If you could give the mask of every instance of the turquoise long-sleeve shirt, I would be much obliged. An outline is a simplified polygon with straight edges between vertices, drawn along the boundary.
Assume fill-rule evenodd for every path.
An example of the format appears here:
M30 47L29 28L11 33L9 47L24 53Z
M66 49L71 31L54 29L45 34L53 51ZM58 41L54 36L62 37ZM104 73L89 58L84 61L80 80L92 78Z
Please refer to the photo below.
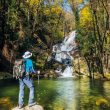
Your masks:
M34 72L33 63L31 59L25 59L24 61L25 69L26 73Z

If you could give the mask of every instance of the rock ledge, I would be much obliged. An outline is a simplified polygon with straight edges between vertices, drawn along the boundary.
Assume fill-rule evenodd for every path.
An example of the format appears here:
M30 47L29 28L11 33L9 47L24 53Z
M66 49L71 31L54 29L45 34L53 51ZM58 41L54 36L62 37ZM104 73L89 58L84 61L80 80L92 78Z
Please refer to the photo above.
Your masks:
M31 107L25 106L24 108L20 109L17 107L16 107L11 110L44 110L42 106L40 105L35 105Z

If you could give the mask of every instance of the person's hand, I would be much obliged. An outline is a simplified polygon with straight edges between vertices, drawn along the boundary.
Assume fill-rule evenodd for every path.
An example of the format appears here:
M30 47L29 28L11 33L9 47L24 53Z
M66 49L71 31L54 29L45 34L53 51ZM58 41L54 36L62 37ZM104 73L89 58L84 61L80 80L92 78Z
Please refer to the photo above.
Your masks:
M40 71L38 69L37 73L40 74Z

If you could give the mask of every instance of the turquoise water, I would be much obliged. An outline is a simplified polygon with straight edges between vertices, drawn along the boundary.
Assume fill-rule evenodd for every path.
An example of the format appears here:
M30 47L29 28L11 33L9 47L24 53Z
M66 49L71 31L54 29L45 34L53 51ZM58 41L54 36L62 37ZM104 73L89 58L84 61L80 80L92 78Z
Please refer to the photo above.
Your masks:
M37 79L34 80L35 88L35 99L39 104L43 106L45 110L110 110L110 82L108 81L93 80L85 79L41 79L39 83L39 85ZM0 81L0 110L10 110L17 105L19 87L19 85L17 81L9 80ZM27 105L28 101L28 94L29 92L27 87L26 86L25 93L25 105Z

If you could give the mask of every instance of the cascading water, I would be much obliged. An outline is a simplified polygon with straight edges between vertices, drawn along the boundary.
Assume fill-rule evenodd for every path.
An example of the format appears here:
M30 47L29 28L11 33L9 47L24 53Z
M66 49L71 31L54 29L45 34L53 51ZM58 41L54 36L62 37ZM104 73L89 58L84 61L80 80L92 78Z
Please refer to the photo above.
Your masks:
M73 70L72 66L67 66L62 74L63 77L72 77L73 75Z
M71 54L73 54L76 48L75 38L76 36L76 31L72 31L69 35L70 36L66 36L63 41L62 43L57 44L53 46L53 48L52 52L54 53L54 57L52 57L54 60L60 63L65 65L66 67L64 70L63 72L61 68L59 70L59 68L55 71L58 73L63 77L73 77L73 71L72 62L73 58Z

